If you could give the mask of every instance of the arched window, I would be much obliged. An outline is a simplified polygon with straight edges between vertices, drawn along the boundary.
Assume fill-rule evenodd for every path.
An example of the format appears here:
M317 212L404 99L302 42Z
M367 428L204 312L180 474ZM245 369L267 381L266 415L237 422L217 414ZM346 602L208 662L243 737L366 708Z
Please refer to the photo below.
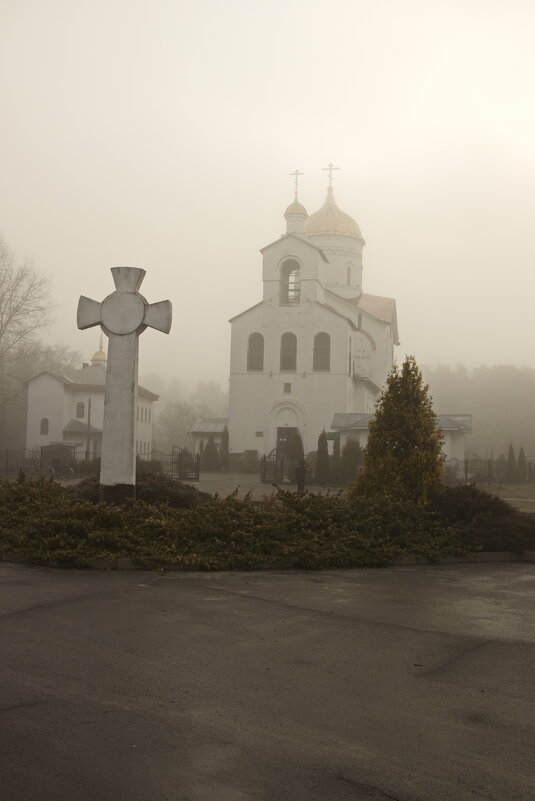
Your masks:
M281 338L280 361L280 371L296 371L297 351L297 339L295 334L291 333L284 333Z
M79 402L77 403L76 412L76 416L79 420L84 418L85 410L84 402Z
M330 337L326 332L317 333L314 339L313 358L313 371L330 371Z
M300 300L300 265L295 259L285 261L281 268L280 299L281 305L290 305L299 304Z
M49 422L48 418L43 418L41 419L40 428L40 434L43 435L48 435L49 431Z
M247 371L263 371L264 357L264 337L259 333L252 333L249 337L248 341L247 360Z

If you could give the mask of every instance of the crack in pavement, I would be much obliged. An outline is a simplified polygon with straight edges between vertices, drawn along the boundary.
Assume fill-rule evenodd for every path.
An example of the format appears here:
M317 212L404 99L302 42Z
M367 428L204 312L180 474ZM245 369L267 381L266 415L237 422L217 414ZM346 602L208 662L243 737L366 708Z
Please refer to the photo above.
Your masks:
M369 799L369 801L404 801L399 797L395 797L385 792L376 786L362 783L341 774L338 778L354 787L359 792L361 800Z
M1 713L34 706L44 703L46 703L47 699L42 699L36 701L23 703L15 705L8 707L1 708L0 711Z

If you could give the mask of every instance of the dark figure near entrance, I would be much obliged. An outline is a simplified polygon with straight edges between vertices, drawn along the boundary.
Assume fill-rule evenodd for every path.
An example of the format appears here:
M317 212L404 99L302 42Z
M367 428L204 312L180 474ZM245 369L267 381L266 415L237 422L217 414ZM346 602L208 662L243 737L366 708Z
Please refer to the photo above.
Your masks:
M297 463L295 467L295 472L297 487L297 492L304 492L305 488L305 479L308 468L305 459L300 459Z

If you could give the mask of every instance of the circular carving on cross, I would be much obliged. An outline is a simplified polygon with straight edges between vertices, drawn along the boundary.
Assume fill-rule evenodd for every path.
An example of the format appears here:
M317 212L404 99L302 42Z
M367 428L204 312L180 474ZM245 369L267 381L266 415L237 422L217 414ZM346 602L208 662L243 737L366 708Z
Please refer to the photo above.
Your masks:
M129 291L116 291L110 295L102 302L101 317L101 322L107 331L113 334L122 335L132 334L142 327L145 311L145 304L139 295Z

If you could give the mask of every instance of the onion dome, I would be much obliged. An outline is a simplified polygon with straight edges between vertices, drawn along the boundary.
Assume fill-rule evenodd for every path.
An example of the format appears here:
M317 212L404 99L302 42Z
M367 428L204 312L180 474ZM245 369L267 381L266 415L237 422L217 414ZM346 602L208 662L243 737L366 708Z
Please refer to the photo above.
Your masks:
M310 216L307 221L305 230L307 235L339 235L348 236L362 240L363 238L358 226L351 216L339 209L335 202L332 190L329 186L326 199L321 209Z
M285 211L284 216L287 219L291 215L297 215L308 216L305 208L302 204L297 201L294 201L289 205Z
M301 234L305 234L305 229L307 217L307 212L305 208L296 198L287 208L284 214L286 221L286 233L289 234L294 233Z

